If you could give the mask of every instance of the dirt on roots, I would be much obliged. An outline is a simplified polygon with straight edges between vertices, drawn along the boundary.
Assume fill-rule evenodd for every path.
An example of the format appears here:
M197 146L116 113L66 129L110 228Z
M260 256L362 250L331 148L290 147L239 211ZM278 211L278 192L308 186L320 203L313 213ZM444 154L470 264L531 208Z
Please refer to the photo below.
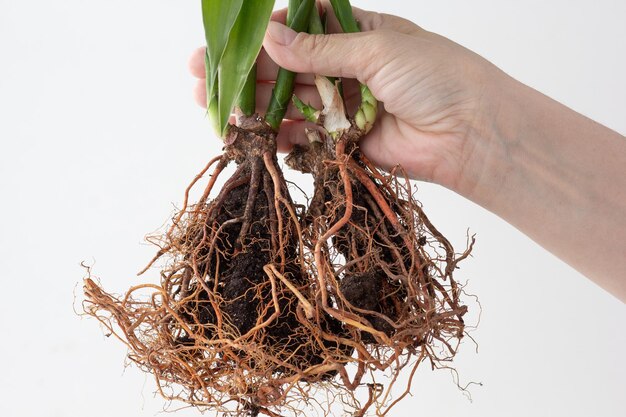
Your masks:
M330 413L332 400L325 405L315 402L313 391L321 389L356 416L371 412L382 416L408 393L408 388L392 400L392 386L405 367L411 378L421 361L428 360L433 367L443 366L453 358L466 329L463 317L467 310L460 300L462 289L452 277L458 262L469 255L473 239L465 253L456 254L447 239L431 224L413 195L412 185L398 168L388 174L379 171L360 153L357 143L360 132L353 129L337 141L295 149L286 160L291 167L313 174L315 190L306 212L295 207L276 159L275 134L258 119L250 119L244 127L231 127L223 155L211 161L187 189L185 202L166 234L151 240L161 247L154 260L166 259L159 284L143 284L132 287L121 298L107 293L91 278L85 279L85 310L128 346L130 359L155 377L159 392L165 397L227 414L280 416L286 412L302 414L302 404L317 404L323 414ZM201 198L194 204L188 204L189 190L213 167L212 174ZM208 199L218 176L231 161L238 166L214 199ZM389 377L384 386L379 383L376 375ZM367 396L359 397L358 388L366 388Z

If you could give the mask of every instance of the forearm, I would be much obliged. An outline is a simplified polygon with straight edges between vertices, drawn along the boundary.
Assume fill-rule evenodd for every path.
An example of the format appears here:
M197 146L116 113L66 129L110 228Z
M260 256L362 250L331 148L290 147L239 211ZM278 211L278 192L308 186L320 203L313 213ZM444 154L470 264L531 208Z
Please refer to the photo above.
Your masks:
M607 128L600 125L526 86L502 74L496 117L481 133L490 138L486 166L469 197L515 226L544 247L619 298L626 302L626 138Z

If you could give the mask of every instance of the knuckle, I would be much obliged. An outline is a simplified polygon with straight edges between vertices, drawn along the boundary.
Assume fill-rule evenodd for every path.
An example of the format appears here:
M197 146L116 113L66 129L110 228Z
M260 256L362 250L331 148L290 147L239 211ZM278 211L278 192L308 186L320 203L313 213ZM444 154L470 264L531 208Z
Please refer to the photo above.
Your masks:
M314 70L324 63L332 53L329 52L328 48L330 47L329 36L327 35L313 35L301 33L296 38L296 42L300 42L297 46L297 48L300 52L300 57L306 64L306 68L309 70Z
M398 45L398 40L396 34L392 30L380 29L375 31L369 32L365 41L368 46L367 50L368 54L365 60L367 64L362 66L360 77L360 82L368 83L386 66L394 60Z
M367 25L369 27L361 28L364 30L375 30L384 27L387 15L381 13L375 12L373 12Z
M329 43L329 35L309 35L306 37L307 43L307 48L308 52L315 54L321 53L328 47Z

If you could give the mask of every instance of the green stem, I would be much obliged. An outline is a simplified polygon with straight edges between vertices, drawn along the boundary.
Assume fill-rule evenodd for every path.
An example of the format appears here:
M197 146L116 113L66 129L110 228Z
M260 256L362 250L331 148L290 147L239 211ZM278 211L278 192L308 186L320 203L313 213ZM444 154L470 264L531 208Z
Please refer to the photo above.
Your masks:
M272 96L265 117L266 121L273 130L278 130L285 114L294 89L296 73L280 68L276 79L276 83L272 92ZM301 32L306 30L309 23L310 14L315 5L315 0L303 0L300 4L297 11L294 16L289 27L297 32Z
M308 32L311 34L325 34L325 29L319 14L317 11L317 7L311 12L309 21Z
M316 7L311 14L311 18L309 20L309 33L313 35L323 35L328 33L326 25L326 10L324 10L324 16L320 17ZM339 79L339 84L337 87L342 98L343 98L343 84L341 83L341 79ZM334 77L326 77L334 86L338 79Z
M246 82L237 102L237 106L242 112L246 116L251 116L254 114L256 105L256 90L257 66L258 65L254 64L246 80Z
M330 0L334 12L342 28L345 33L353 33L360 32L359 27L354 17L352 12L352 8L349 0Z
M355 115L355 125L366 133L370 131L376 119L378 103L374 96L366 85L361 84L361 103ZM345 33L356 33L361 31L358 24L352 13L352 8L349 0L330 0L334 12L342 28Z
M320 114L319 110L303 102L294 94L292 98L293 103L300 113L304 116L306 120L310 122L317 123Z
M294 94L292 97L292 103L296 108L304 117L309 122L317 123L320 112L319 110L303 102ZM325 29L319 14L317 11L317 7L314 7L310 14L308 26L308 33L317 35L325 33Z
M291 27L294 18L303 0L289 0L286 21L286 25L290 27Z

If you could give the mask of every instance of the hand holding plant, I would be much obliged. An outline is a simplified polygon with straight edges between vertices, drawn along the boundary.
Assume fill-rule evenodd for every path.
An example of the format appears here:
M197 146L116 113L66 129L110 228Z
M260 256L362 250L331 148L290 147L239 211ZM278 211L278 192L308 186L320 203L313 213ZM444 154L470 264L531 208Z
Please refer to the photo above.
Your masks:
M366 84L357 84L358 95L340 78L316 74L304 82L288 69L278 68L270 95L258 85L257 74L266 74L266 65L254 65L274 2L202 0L208 47L204 56L204 98L215 129L224 141L224 154L213 159L186 190L184 205L165 234L151 239L160 249L148 267L165 256L160 283L134 285L122 299L105 292L90 278L85 279L86 310L129 346L131 360L154 375L163 396L220 411L274 416L286 409L299 413L298 402L313 403L310 389L321 389L357 416L372 408L382 415L408 394L407 390L394 399L392 390L401 372L406 369L411 379L420 363L427 361L433 366L448 366L467 331L463 317L468 310L461 300L462 288L452 276L459 262L469 255L473 241L465 252L459 255L425 215L401 166L396 166L387 174L379 171L362 152L358 142L376 127L378 102ZM284 119L292 102L314 129L303 129L308 143L294 147L286 159L288 166L313 175L314 193L306 207L295 207L275 155ZM292 0L285 18L291 29L323 34L327 26L312 0ZM331 0L332 10L344 33L360 32L348 0ZM218 176L231 161L238 167L214 198L210 197ZM189 192L212 167L212 175L197 203L189 203ZM324 413L330 413L332 403L319 405ZM366 400L357 398L360 388L366 388ZM152 292L147 302L138 295L146 291ZM390 379L385 385L379 381L384 374ZM320 99L314 100L313 83Z
M377 122L370 133L360 141L360 147L375 165L389 169L399 163L412 178L438 183L473 201L507 221L573 267L622 300L626 302L626 215L626 176L622 173L626 162L626 142L623 135L589 119L514 79L480 56L440 35L429 32L402 18L353 8L364 33L321 35L295 34L278 23L271 23L264 43L265 51L275 62L294 71L355 78L367 85L382 104ZM303 128L297 128L284 138L291 143L306 143ZM339 26L330 18L329 27L335 31Z
M381 103L379 116L371 132L361 140L360 147L372 162L386 170L400 164L412 178L436 182L463 194L481 174L481 153L476 151L487 147L478 136L487 129L488 118L496 104L493 93L503 74L488 62L470 51L439 35L425 31L413 23L399 17L353 8L355 16L362 29L362 33L298 34L283 25L287 10L275 11L259 59L259 103L266 102L278 64L301 74L294 93L304 101L319 107L321 103L312 74L344 77L357 80L367 85ZM285 124L278 136L279 150L288 151L293 144L308 143L304 129L308 125L294 108L287 113ZM203 47L190 58L191 73L200 78L195 96L199 104L205 105ZM355 108L360 98L358 83L348 80L343 82L348 109ZM329 32L342 32L337 20L331 13L328 18Z

